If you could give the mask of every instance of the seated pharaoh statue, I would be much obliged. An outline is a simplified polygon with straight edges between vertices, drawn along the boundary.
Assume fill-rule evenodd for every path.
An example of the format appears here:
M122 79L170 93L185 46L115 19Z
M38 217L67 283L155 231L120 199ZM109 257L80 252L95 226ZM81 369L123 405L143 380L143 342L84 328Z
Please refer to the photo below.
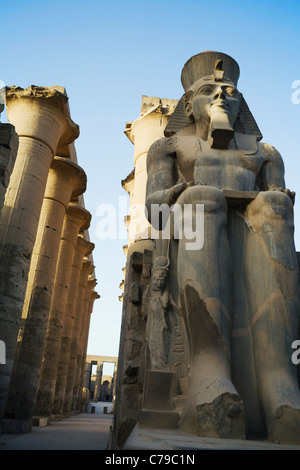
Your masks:
M146 206L150 223L157 224L151 217L151 208L155 203L179 209L181 229L177 227L176 211L170 211L171 233L165 258L169 268L169 300L178 310L184 326L188 347L189 381L179 425L183 431L209 437L262 439L300 444L300 395L296 366L292 361L292 343L298 338L299 305L298 296L298 265L294 242L293 206L295 194L285 187L284 166L281 156L272 146L261 142L262 136L242 94L238 90L239 66L229 55L211 51L205 51L191 58L183 67L181 79L185 91L165 129L165 137L153 143L148 153ZM190 235L191 231L203 241L192 245Z

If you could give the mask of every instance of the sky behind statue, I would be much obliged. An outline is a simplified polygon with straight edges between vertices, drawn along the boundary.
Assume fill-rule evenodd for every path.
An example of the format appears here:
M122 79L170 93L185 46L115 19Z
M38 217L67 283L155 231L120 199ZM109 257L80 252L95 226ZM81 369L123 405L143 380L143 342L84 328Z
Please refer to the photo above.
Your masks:
M273 145L281 154L285 162L287 187L296 192L295 215L296 235L296 249L300 251L300 163L300 69L299 65L300 37L299 33L300 5L299 0L287 0L283 3L265 0L229 1L216 0L212 3L201 0L163 0L139 1L135 0L107 2L100 0L29 1L16 0L12 2L1 2L1 80L7 85L16 85L25 88L32 84L42 86L61 85L66 87L69 96L72 119L80 126L80 136L75 142L79 163L87 173L88 187L84 197L87 209L92 213L90 237L96 246L93 253L98 283L96 289L102 297L94 303L87 354L118 356L118 350L122 305L118 298L121 293L119 285L123 277L122 269L126 260L121 247L127 243L125 238L98 240L97 229L100 219L96 209L102 204L111 204L118 210L120 197L127 196L120 182L133 170L133 146L124 133L125 123L135 120L139 115L142 95L173 99L179 99L183 93L180 77L183 64L194 55L208 49L223 52L233 57L240 66L239 90L243 93L263 135L263 141ZM1 120L6 121L5 111Z

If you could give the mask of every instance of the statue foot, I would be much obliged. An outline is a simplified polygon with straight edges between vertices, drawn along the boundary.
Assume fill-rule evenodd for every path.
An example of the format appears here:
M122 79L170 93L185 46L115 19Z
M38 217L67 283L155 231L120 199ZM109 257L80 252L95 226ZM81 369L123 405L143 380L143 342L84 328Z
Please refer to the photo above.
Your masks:
M197 405L197 433L199 436L223 438L245 439L245 415L243 402L239 395L226 392L220 395L210 403L204 403L200 405Z
M271 439L276 442L287 444L293 444L300 445L300 408L294 408L291 406L285 405L281 405L276 411L272 429L271 430Z

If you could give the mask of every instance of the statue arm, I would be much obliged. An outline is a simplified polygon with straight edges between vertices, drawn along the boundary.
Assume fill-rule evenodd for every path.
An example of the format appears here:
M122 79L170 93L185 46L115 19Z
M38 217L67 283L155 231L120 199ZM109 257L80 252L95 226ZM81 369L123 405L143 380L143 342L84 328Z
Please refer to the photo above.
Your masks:
M282 158L279 152L275 148L268 144L260 143L260 149L262 154L264 158L264 162L258 176L258 183L259 189L265 191L275 187L285 189L284 167L284 163Z
M273 190L282 191L286 193L291 199L294 203L295 193L286 188L284 174L284 163L282 158L279 152L272 146L268 144L260 143L260 149L262 154L264 158L264 162L260 171L258 175L258 180L257 182L260 190L264 191Z
M163 138L155 142L149 149L147 159L147 170L148 176L146 194L146 206L148 213L148 219L151 223L151 204L167 204L170 206L175 203L178 197L187 186L186 182L176 184L177 178L176 174L175 161L176 156L174 142L172 138L167 139Z

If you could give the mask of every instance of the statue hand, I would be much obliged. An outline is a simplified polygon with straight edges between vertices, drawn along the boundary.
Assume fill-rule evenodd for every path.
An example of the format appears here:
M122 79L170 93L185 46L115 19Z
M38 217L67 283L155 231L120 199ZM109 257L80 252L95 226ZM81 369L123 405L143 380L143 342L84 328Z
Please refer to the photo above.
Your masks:
M281 187L277 187L274 185L273 185L269 187L269 191L278 191L283 192L289 196L293 204L294 204L295 200L295 192L293 191L288 190L290 189L285 189Z
M170 205L173 205L176 201L182 192L188 187L192 186L195 183L193 182L182 182L173 186L170 190L168 201L169 206Z

